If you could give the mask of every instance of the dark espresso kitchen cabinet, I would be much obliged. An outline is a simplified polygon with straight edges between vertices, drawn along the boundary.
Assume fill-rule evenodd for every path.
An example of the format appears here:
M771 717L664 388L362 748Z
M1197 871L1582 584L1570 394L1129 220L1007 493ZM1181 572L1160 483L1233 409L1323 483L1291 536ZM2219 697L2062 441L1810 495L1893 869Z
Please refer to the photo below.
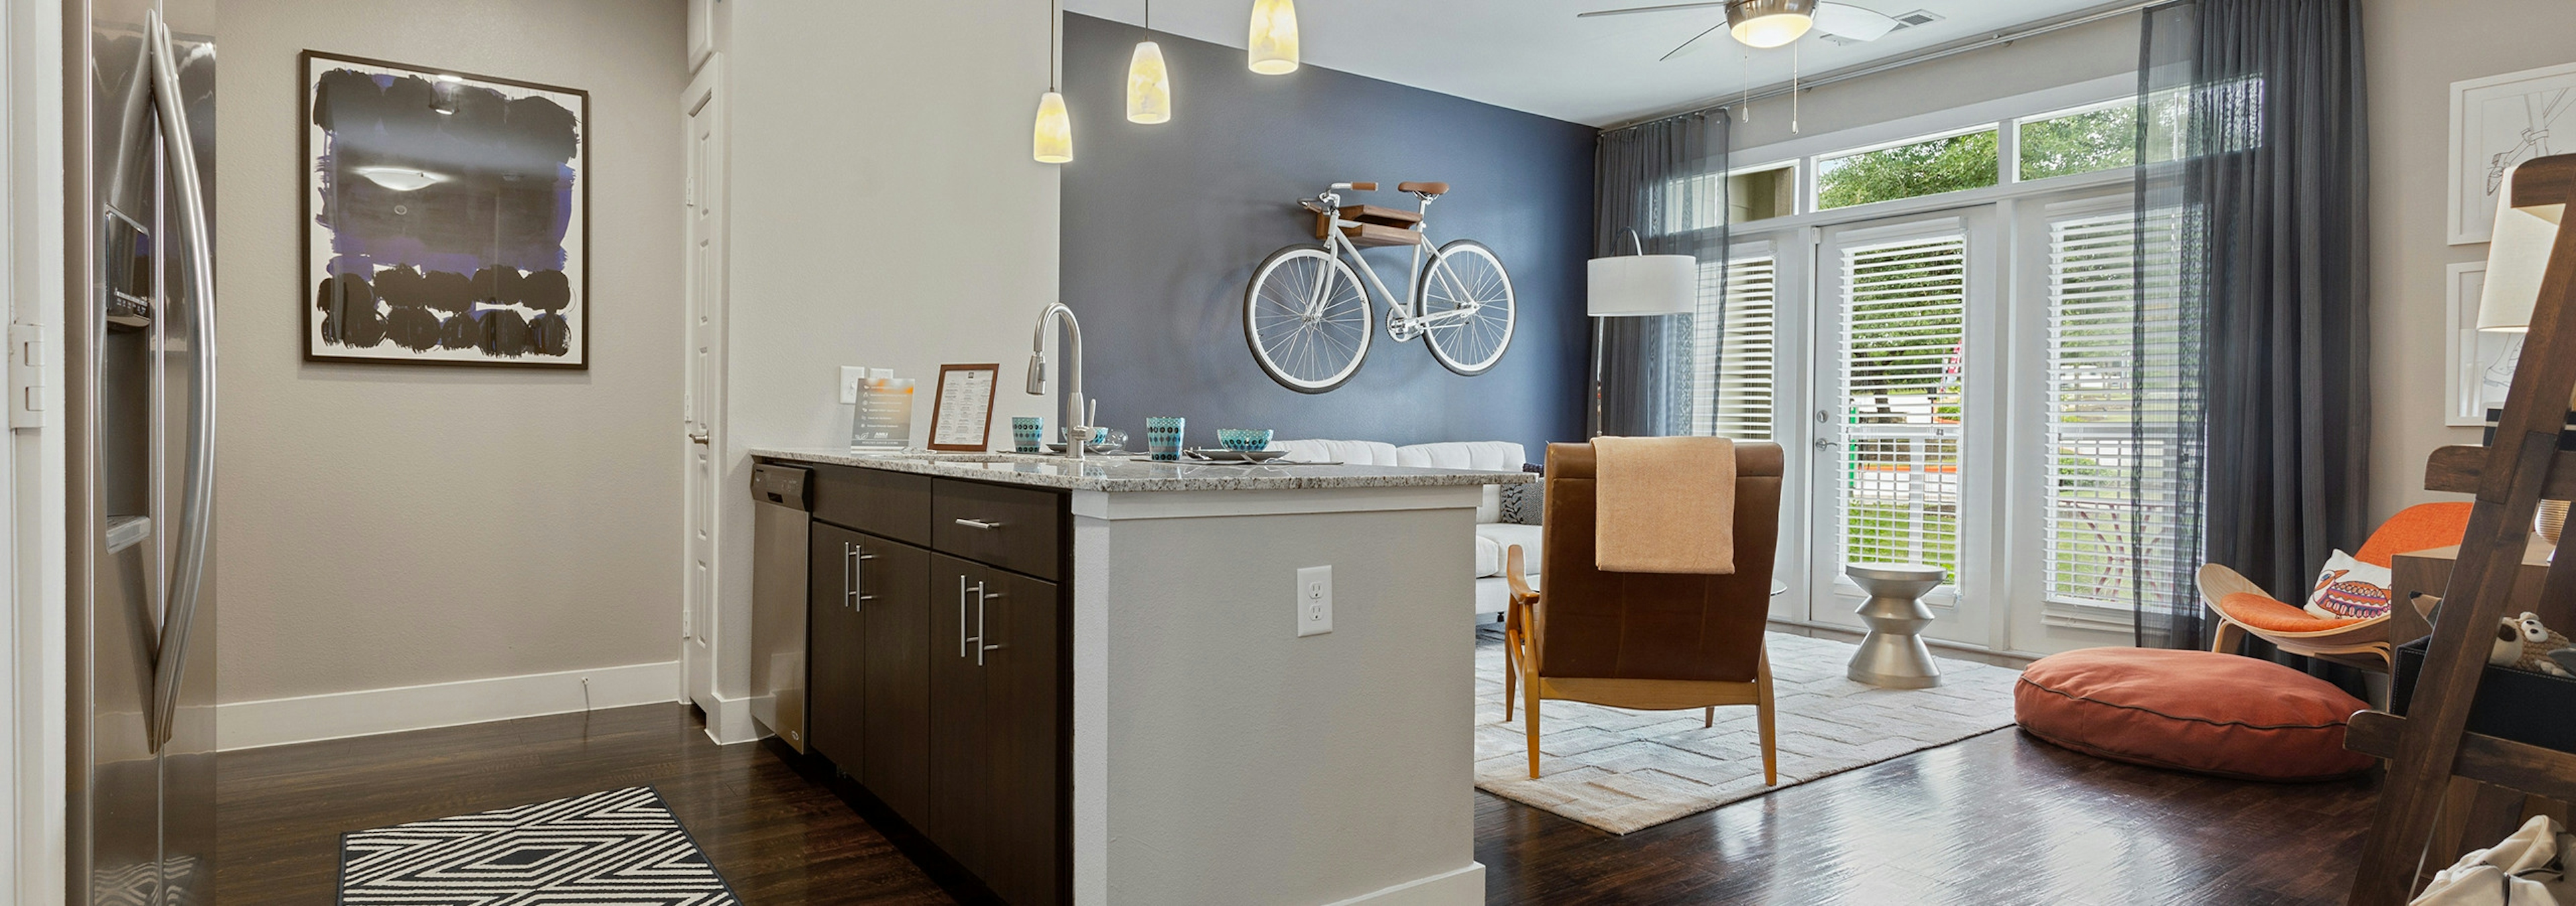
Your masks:
M934 792L928 833L1007 903L1055 902L1060 866L1052 856L1062 848L1058 806L1060 719L1057 698L1061 668L1058 585L941 553L933 553L932 587L942 596L954 593L953 612L935 620L931 675L931 784Z
M809 749L852 778L1003 901L1018 906L1065 903L1069 900L1069 606L1059 581L1068 574L1066 497L1055 491L815 464L807 668Z
M810 552L807 701L807 737L809 749L831 760L841 770L856 775L864 770L866 626L860 609L859 572L869 561L861 560L866 535L819 521L811 527Z

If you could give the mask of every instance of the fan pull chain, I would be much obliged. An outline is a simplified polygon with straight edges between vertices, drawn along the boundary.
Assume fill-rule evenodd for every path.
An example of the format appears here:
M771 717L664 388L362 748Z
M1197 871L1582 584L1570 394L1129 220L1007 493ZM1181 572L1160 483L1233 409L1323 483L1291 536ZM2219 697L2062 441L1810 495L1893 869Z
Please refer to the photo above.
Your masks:
M1799 50L1795 42L1791 42L1793 61L1791 94L1792 100L1792 134L1800 133L1799 120L1799 85L1800 71Z

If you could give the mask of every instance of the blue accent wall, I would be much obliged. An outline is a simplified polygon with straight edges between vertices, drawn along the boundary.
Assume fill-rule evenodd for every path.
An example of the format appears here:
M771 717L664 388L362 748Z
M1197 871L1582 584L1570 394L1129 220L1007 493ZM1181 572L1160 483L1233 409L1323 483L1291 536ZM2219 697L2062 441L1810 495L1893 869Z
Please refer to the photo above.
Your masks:
M1124 119L1124 73L1141 31L1132 25L1067 14L1063 85L1073 121L1075 160L1062 166L1061 293L1085 326L1088 386L1105 424L1128 431L1141 450L1146 416L1184 416L1191 446L1214 446L1217 427L1273 427L1282 438L1360 438L1399 443L1496 439L1522 442L1535 462L1548 442L1582 440L1590 326L1583 312L1584 272L1592 232L1594 128L1309 65L1283 77L1252 74L1241 50L1158 33L1174 84L1174 117L1170 123L1142 127ZM1474 238L1494 249L1512 275L1519 309L1515 338L1500 364L1474 379L1458 376L1435 362L1421 342L1393 343L1380 327L1363 366L1349 382L1328 394L1302 394L1278 385L1251 359L1241 325L1244 288L1254 267L1283 245L1314 242L1311 216L1294 204L1336 182L1374 181L1382 191L1345 194L1345 202L1412 209L1414 197L1392 190L1398 181L1445 181L1453 190L1430 207L1429 231L1437 241ZM1403 248L1365 250L1382 281L1401 293L1410 257Z

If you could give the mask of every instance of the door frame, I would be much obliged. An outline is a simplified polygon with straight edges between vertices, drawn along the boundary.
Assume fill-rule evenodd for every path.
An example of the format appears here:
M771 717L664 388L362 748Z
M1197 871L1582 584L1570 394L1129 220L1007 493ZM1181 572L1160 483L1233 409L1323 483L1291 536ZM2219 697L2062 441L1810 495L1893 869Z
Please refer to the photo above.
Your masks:
M1829 255L1839 240L1867 242L1938 232L1942 221L1955 221L1966 236L1963 340L1970 356L1963 401L1970 417L1960 430L1959 568L1965 582L1946 585L1924 598L1937 617L1923 632L1927 638L2000 651L2009 620L2004 596L1992 592L2012 585L2000 573L2009 509L2003 495L2007 388L2012 384L2011 356L2001 345L2007 338L2003 262L2012 241L2007 203L1988 202L1850 221L1812 229L1806 289L1810 300L1805 342L1808 366L1803 373L1805 409L1798 413L1809 479L1802 491L1807 562L1802 622L1851 630L1866 630L1853 612L1865 598L1830 555L1839 549L1829 534L1840 530L1833 508L1835 489L1818 463L1828 431L1816 416L1837 391L1838 381L1824 366L1839 359L1834 350L1840 305L1840 273Z
M8 0L0 10L0 104L5 104L6 143L0 143L0 190L10 201L0 225L0 256L10 325L33 325L44 352L31 374L18 371L25 349L10 342L8 394L23 394L33 383L48 415L43 425L10 429L0 459L8 475L0 499L9 517L0 556L0 639L0 714L0 834L0 897L19 903L62 903L67 896L65 828L68 779L65 449L58 419L63 407L64 370L59 350L67 265L64 160L63 4L41 0Z
M713 52L678 99L684 164L683 327L679 352L684 378L681 444L684 469L680 532L680 700L694 703L708 715L707 731L721 743L724 713L716 682L720 623L723 477L729 449L725 400L725 364L729 311L727 263L728 207L725 109L722 89L724 54ZM700 210L712 211L705 266L695 247ZM702 578L695 567L699 531L706 532L707 571ZM713 138L704 145L704 161L697 136L702 118ZM711 468L702 472L696 460L701 454L710 457ZM702 339L710 347L703 362L695 351ZM702 305L708 322L702 329L696 322Z

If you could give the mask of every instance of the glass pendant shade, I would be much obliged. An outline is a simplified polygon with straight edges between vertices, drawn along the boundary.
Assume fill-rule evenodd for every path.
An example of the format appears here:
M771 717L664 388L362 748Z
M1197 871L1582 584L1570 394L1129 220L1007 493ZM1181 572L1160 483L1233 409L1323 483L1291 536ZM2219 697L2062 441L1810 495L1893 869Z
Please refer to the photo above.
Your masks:
M1133 55L1127 81L1126 99L1127 117L1131 122L1142 124L1158 124L1168 122L1172 114L1171 86L1169 72L1158 44L1152 41L1144 41L1137 45Z
M1740 0L1726 7L1731 34L1740 42L1754 48L1774 48L1786 45L1805 35L1814 24L1813 16L1818 0Z
M1073 158L1069 115L1061 92L1050 90L1042 96L1034 123L1033 153L1035 160L1040 163L1057 164L1070 162Z
M1256 0L1250 19L1248 47L1248 66L1254 73L1269 75L1285 74L1295 71L1300 65L1299 31L1293 0Z

